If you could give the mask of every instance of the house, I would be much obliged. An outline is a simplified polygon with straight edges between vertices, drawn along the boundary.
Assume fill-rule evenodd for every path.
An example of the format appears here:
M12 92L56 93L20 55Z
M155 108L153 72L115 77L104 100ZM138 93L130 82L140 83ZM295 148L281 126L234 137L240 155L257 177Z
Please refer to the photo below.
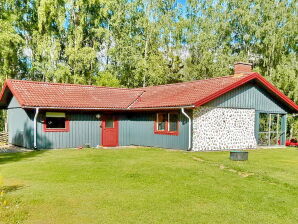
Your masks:
M8 121L9 143L28 148L48 149L53 148L71 148L88 144L92 147L99 145L108 147L133 145L171 148L196 151L203 150L222 150L255 148L259 146L271 146L285 145L286 139L287 113L298 113L298 106L280 91L259 74L251 71L251 65L246 63L235 63L235 75L223 77L188 82L132 89L101 87L89 85L64 84L17 80L7 80L4 85L0 97L0 107L8 110Z

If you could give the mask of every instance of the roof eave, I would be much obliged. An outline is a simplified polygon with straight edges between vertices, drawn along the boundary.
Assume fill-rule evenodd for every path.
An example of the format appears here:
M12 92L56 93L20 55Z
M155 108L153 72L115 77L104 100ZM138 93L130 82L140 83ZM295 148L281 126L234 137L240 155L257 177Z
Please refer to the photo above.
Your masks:
M42 110L56 109L57 110L79 110L98 111L111 111L109 110L118 111L133 111L152 110L171 109L178 109L183 108L188 109L195 108L195 105L182 105L180 106L174 106L156 107L152 107L134 108L133 107L127 108L109 108L101 107L97 108L79 107L53 107L35 106L22 106L23 109L34 109L38 108Z
M11 93L16 99L20 105L20 106L24 105L24 102L22 98L18 93L18 92L15 91L11 83L11 80L9 79L7 79L4 84L1 91L0 96L0 102L1 102L5 99L3 99L5 96L6 91L10 91ZM4 102L6 103L2 106L0 108L4 109L7 108L9 102Z

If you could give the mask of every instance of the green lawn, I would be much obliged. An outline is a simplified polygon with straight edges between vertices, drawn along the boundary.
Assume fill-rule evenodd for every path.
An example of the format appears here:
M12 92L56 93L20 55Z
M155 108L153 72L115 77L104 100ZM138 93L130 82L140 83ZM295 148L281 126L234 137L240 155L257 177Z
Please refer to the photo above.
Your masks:
M133 148L135 149L109 150L88 149L80 150L56 150L26 153L6 154L0 154L0 175L4 177L6 196L9 206L0 206L0 223L59 224L132 223L254 223L298 223L298 149L251 150L249 154L249 161L243 162L229 161L229 152L187 152L175 150Z

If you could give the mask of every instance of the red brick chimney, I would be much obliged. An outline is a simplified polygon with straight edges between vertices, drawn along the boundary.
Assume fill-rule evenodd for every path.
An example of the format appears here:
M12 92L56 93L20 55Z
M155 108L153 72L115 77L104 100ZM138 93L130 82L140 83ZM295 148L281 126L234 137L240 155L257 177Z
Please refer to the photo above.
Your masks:
M234 65L234 74L247 73L253 72L252 71L252 65L251 63L237 62Z

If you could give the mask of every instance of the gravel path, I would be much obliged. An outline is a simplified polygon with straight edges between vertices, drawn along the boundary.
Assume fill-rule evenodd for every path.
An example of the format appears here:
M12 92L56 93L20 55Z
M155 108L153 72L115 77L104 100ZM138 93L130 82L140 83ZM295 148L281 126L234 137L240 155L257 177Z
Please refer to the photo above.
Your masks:
M21 152L25 152L34 151L30 149L24 149L26 148L19 147L12 145L0 145L0 153L12 153Z

